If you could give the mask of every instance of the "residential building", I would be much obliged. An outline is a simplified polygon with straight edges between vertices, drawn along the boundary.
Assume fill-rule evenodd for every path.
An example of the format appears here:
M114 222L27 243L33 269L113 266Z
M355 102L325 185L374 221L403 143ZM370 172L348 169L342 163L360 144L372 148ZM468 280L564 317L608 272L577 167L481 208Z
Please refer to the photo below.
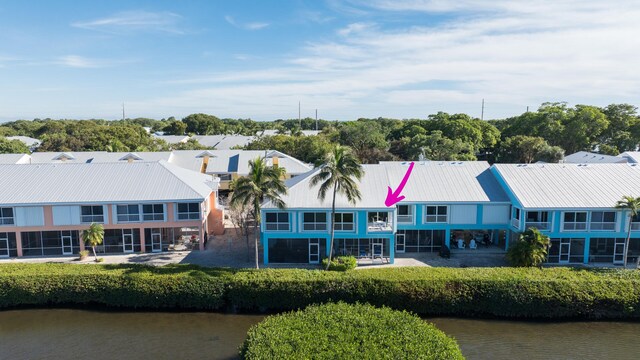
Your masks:
M510 200L492 174L487 162L440 162L423 161L416 162L409 181L402 192L406 198L393 207L384 206L388 186L398 186L409 167L410 162L385 162L375 165L363 165L364 177L357 183L363 198L352 205L343 195L336 196L336 215L333 220L335 232L334 251L337 255L345 254L371 258L380 256L393 264L396 253L413 252L438 252L443 245L454 247L485 243L498 249L506 249L508 239ZM264 263L317 263L328 254L330 243L329 221L331 214L331 193L323 201L317 197L319 185L311 187L310 182L316 171L287 181L288 194L282 197L287 207L282 211L269 202L265 203L262 210L262 234Z
M29 164L0 164L0 186L3 190L0 194L0 257L69 255L76 254L85 247L80 234L92 223L103 224L105 231L104 241L96 250L101 253L157 252L161 251L203 249L208 235L223 233L223 214L217 203L218 178L185 169L162 160L154 162L67 163Z
M22 142L28 147L29 147L30 151L33 151L38 148L41 144L41 140L33 138L26 136L7 136L6 139L9 140L18 140Z
M620 264L624 263L624 245L630 220L628 211L615 208L616 203L625 195L640 197L640 164L495 164L492 168L492 172L503 186L512 203L511 217L509 230L514 235L530 227L538 228L542 233L551 237L551 246L548 259L548 263L572 264L595 263ZM631 221L632 235L628 255L628 260L635 261L640 254L640 218L634 217Z
M565 157L562 162L566 163L570 163L583 164L587 163L591 164L596 163L626 163L628 162L626 158L620 156L616 156L594 153L584 151L580 151L566 156Z

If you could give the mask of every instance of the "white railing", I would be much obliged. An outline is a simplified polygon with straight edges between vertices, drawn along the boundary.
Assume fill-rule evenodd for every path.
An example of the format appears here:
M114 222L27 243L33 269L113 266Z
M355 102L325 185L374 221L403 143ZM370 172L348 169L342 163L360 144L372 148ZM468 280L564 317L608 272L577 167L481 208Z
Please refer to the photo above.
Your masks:
M369 222L368 225L368 231L371 232L376 232L391 231L393 230L392 223L388 222L378 221L374 222Z
M398 215L397 218L398 223L413 223L413 216L411 215Z
M519 228L520 226L520 220L518 219L512 219L511 221L511 225L516 228Z
M525 226L527 229L531 227L537 228L539 230L550 230L551 224L548 222L526 222Z

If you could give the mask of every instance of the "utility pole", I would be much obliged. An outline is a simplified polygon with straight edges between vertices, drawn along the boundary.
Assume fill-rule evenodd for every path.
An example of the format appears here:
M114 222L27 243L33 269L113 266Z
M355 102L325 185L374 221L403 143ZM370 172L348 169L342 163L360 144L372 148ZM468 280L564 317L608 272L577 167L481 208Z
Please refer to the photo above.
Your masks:
M482 105L481 116L481 120L483 120L484 116L484 99L482 99Z
M124 101L122 104L122 119L124 122L125 118L125 110Z
M315 121L316 129L314 130L318 131L318 111L319 110L315 109Z
M529 106L526 107L526 111L528 114L529 110Z
M299 117L298 115L300 129L302 130L301 121L301 109L300 100L299 102L299 115L298 113Z

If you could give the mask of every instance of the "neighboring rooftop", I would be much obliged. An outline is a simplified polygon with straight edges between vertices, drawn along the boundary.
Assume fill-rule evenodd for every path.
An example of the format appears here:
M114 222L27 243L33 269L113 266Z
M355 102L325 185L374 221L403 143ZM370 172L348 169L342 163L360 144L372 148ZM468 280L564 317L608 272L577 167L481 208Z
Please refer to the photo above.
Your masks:
M36 148L41 145L41 140L25 136L7 136L6 139L11 140L18 140L22 142L27 146L32 149Z
M406 197L401 203L423 202L432 203L441 203L500 202L509 202L508 198L490 171L488 163L480 161L476 162L420 161L415 163L411 176L402 193ZM385 208L384 202L386 198L388 185L395 189L399 185L407 170L410 162L382 162L376 165L363 165L364 175L358 185L363 198L354 206L361 208ZM286 183L289 188L288 194L282 197L288 208L325 208L331 206L331 199L329 195L324 201L320 201L317 197L319 186L309 187L311 177L316 174L318 169L303 176L292 179ZM336 198L336 208L354 208L343 195ZM273 204L267 203L264 208L273 208Z
M620 199L625 195L640 197L640 165L628 164L494 164L494 168L501 176L520 203L527 208L613 208Z
M618 156L600 154L583 151L580 151L566 156L563 161L565 163L622 163L626 163L628 159Z
M618 156L623 158L627 160L627 162L632 163L640 163L640 151L629 151L623 153L619 155Z
M200 201L206 199L219 183L211 176L191 171L160 161L161 162L113 163L103 163L89 164L83 163L6 165L0 165L0 188L7 190L0 192L0 205L23 205L69 203L89 203L159 201Z

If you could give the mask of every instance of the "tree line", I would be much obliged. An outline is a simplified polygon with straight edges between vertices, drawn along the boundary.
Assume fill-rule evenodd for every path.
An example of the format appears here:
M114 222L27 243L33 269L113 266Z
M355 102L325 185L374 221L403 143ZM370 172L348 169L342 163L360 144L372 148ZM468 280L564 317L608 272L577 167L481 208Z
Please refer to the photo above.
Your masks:
M43 143L37 151L165 151L171 149L199 149L205 147L192 140L186 144L170 145L154 137L143 127L169 135L213 135L222 134L256 136L245 148L252 150L272 149L281 151L308 163L317 163L336 144L350 147L363 164L387 160L487 160L491 162L557 162L565 155L583 150L611 155L636 150L640 143L640 119L635 106L628 104L613 104L603 107L584 105L569 106L564 102L543 103L537 110L504 119L484 121L465 114L451 114L439 112L420 119L363 118L350 121L315 120L310 118L267 121L260 122L249 119L223 119L207 114L192 114L180 120L172 117L159 120L142 118L113 121L101 120L56 120L48 119L20 120L0 125L0 152L23 152L17 143L4 140L2 136L23 135L40 139ZM321 130L318 136L303 136L301 130ZM260 136L265 129L277 130L275 135Z

